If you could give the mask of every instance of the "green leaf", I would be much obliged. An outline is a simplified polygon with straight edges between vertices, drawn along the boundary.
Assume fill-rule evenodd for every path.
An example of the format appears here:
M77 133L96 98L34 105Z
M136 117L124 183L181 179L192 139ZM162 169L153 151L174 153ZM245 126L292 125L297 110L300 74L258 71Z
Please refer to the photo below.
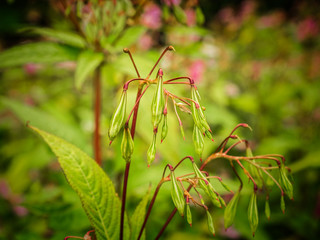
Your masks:
M90 74L96 69L103 60L104 56L103 53L98 53L88 50L87 51L83 51L79 56L77 62L77 66L75 74L75 85L77 89L81 88L85 80L88 76Z
M2 68L18 66L29 63L40 63L47 64L60 62L65 61L76 60L79 53L78 49L68 46L50 42L40 42L36 43L31 43L13 47L7 50L0 53L0 68Z
M145 217L146 211L146 207L148 202L149 196L149 191L143 198L139 204L136 208L130 220L131 224L131 235L130 239L132 240L136 240L138 237ZM141 238L140 239L144 240L145 238L145 231L144 231Z
M118 47L120 49L127 47L129 47L138 41L141 36L146 30L146 28L142 26L134 26L129 28L123 33L123 34L120 39L116 42L116 47Z
M114 186L111 181L98 164L86 154L78 148L62 139L34 127L29 126L35 131L44 139L58 158L60 164L71 187L76 191L79 196L85 211L94 229L98 240L119 239L120 215L120 201L115 192ZM129 230L128 221L125 220L124 239L129 239Z
M84 39L79 35L75 33L71 32L62 31L48 28L32 27L28 28L26 28L21 30L21 31L25 31L40 35L54 39L66 44L76 47L83 48L87 45Z
M75 144L78 147L85 151L85 152L90 154L92 150L88 143L86 136L81 132L79 128L77 128L70 124L67 124L63 122L58 120L53 116L41 110L31 106L25 105L17 101L11 100L7 98L0 97L0 103L12 111L21 121L24 125L28 121L34 126L35 126L46 131L54 133L55 135Z

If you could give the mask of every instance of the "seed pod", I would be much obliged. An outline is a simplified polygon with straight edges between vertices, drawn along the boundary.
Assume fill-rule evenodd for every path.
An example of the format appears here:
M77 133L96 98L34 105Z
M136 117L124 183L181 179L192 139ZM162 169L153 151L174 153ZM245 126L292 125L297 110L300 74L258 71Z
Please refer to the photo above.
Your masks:
M226 204L223 198L219 195L217 195L219 199L219 200L223 206L224 205L226 208Z
M281 201L280 206L283 213L284 215L285 211L285 202L284 197L285 196L281 195Z
M271 211L270 210L269 200L267 197L265 204L265 214L268 220L270 220Z
M188 202L186 206L187 220L188 224L192 227L192 216L189 204Z
M155 93L153 99L151 107L152 117L152 123L154 128L158 128L157 127L161 121L163 113L164 105L163 86L163 74L162 69L159 69L157 76L157 80L158 80L157 84L157 88Z
M117 136L123 125L125 120L126 110L127 95L127 91L125 89L122 93L121 97L120 102L111 119L110 127L108 133L110 141L112 142L115 137Z
M171 190L171 194L173 202L178 211L181 216L184 216L184 210L185 202L184 195L181 189L178 185L178 183L175 177L175 175L173 171L172 170L170 174L172 186Z
M210 198L213 204L218 207L221 208L222 206L220 202L218 197L215 192L216 192L212 185L208 182L206 178L203 174L199 169L195 163L193 161L193 165L194 171L197 177L200 178L198 182L200 187L201 187ZM204 180L200 180L203 179L207 181L207 185Z
M227 185L222 181L220 181L221 184L224 188L226 190L232 193L233 193L231 189L230 189L228 185Z
M280 168L280 182L283 188L285 193L287 194L290 199L293 199L293 188L291 183L287 177L285 170L285 168L283 164L282 164Z
M124 129L122 141L121 146L121 150L123 159L127 162L130 162L132 153L133 153L134 148L134 144L130 131L130 130L127 125Z
M258 188L262 188L263 184L261 177L260 170L252 164L249 164L249 171L251 175L254 179L258 187ZM249 157L253 157L253 155L250 147L247 147L246 150L246 156ZM250 160L254 163L256 162L255 159Z
M168 132L167 118L167 116L165 113L164 117L164 121L162 126L161 137L161 144L166 137Z
M206 211L207 215L207 222L209 231L213 234L214 237L215 235L215 231L212 217L211 216L211 215L208 210Z
M224 214L224 223L225 229L229 228L232 224L233 223L237 208L238 200L239 202L240 191L239 191L235 193L233 197L230 201L225 209Z
M200 159L202 158L202 155L204 147L204 139L202 134L198 127L197 127L195 123L194 125L193 134L193 141L195 148L196 153L199 155Z
M147 152L147 156L148 166L148 168L153 161L154 161L156 152L156 133L154 133L153 140Z
M185 136L184 132L183 125L180 125L180 131L183 138L185 141Z
M257 205L256 194L254 191L253 194L251 196L248 209L248 218L250 225L253 236L255 235L255 232L258 226L259 219L258 216L258 210Z

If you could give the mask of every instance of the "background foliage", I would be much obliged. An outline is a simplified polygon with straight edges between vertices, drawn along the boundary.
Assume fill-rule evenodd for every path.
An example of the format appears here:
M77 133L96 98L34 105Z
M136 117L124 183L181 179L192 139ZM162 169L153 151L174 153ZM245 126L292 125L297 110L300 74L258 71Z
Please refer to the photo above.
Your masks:
M114 183L119 194L125 162L121 158L119 139L115 140L112 147L108 147L107 131L110 117L119 99L122 84L136 75L128 57L120 51L125 47L132 49L138 68L143 76L147 74L164 46L173 45L177 51L167 55L161 64L165 78L187 75L193 78L199 86L208 121L214 132L215 144L207 141L204 156L210 154L238 122L245 122L253 127L253 132L242 131L241 135L252 141L255 154L278 153L285 156L294 176L294 202L288 202L285 216L280 212L279 193L275 190L270 197L271 215L270 222L263 215L263 202L258 200L260 212L260 224L256 234L256 239L317 239L319 232L320 200L319 182L320 110L320 30L319 5L316 1L280 2L258 1L186 1L133 1L128 12L131 21L126 29L114 30L113 34L120 34L116 44L111 45L107 37L104 41L104 52L108 54L107 61L101 70L103 78L103 103L101 135L103 139L103 167ZM82 235L91 228L77 196L68 185L53 154L48 147L25 126L26 121L71 142L92 156L91 140L94 127L91 82L79 77L85 75L92 79L90 68L79 74L80 56L89 57L93 65L100 61L100 57L89 52L83 53L84 44L76 35L58 36L46 28L73 33L77 31L59 10L55 1L0 1L0 76L1 80L0 97L0 239L61 239L68 235ZM186 141L181 140L177 119L169 115L169 133L165 142L157 147L159 153L152 167L146 168L146 152L153 136L149 113L150 101L142 101L138 121L128 189L128 214L132 215L136 206L147 192L150 184L154 187L161 177L163 167L168 163L173 164L186 155L195 155L192 145L192 118L186 114L182 115L185 128ZM248 196L243 195L240 200L234 226L225 232L223 228L223 210L215 209L214 216L218 239L243 239L252 238L247 218ZM193 228L176 216L165 232L164 239L209 239L210 235L201 211L194 210ZM161 191L147 227L147 235L151 239L156 235L173 207L169 187L165 185ZM210 165L210 171L218 174L235 190L238 185L226 163L220 161ZM136 92L131 90L127 96L133 103ZM56 41L48 43L53 34ZM185 89L172 89L177 93ZM153 97L147 93L145 99ZM231 197L226 193L225 198Z

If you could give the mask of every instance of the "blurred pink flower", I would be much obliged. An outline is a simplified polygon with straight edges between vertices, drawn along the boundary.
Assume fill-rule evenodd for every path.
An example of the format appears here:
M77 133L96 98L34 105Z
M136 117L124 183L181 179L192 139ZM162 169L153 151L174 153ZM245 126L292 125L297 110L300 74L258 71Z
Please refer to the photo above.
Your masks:
M297 37L299 41L303 41L310 38L315 37L319 32L319 28L316 22L313 18L307 18L298 24L297 29Z
M170 6L179 5L181 1L182 0L163 0L164 4L168 5L166 6Z
M200 60L195 60L197 61L192 62L191 66L189 68L189 76L196 82L200 82L202 79L204 74L205 68L206 67L204 61Z
M28 63L23 66L25 73L29 75L33 75L36 74L39 69L41 69L41 66L38 64L32 63Z
M147 34L143 34L140 38L139 42L138 43L139 48L143 50L147 50L151 48L153 44L153 40L151 36L150 35L146 33Z
M161 18L162 12L159 6L153 3L149 3L151 4L147 4L142 15L140 20L141 24L151 29L156 29L160 28L162 24L161 22Z
M188 26L194 26L196 23L196 14L194 10L190 8L185 10L186 18L186 22Z
M239 14L241 19L244 20L251 16L255 11L256 7L257 4L253 1L251 0L247 0L242 3L242 8L241 6L240 14Z
M28 214L28 210L24 207L20 206L17 206L13 207L13 209L17 216L22 217L27 215Z
M5 199L7 199L9 197L10 193L10 188L6 180L1 180L0 183L0 196Z
M235 18L233 9L229 7L226 7L219 11L218 15L221 22L226 24L229 23L233 22Z
M285 16L283 12L281 11L276 11L272 13L261 17L258 21L258 25L264 28L273 27L275 27L281 24L284 20Z

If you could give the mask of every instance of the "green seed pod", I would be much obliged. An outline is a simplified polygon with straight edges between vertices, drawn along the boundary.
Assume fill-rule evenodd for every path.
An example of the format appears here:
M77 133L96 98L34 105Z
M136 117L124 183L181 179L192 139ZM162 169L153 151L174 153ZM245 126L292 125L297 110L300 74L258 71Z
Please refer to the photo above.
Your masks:
M181 189L178 184L177 180L176 179L173 171L171 171L170 176L172 185L171 192L172 199L174 204L178 211L181 216L184 216L184 212L185 202L184 195Z
M192 227L192 217L191 210L189 204L190 203L187 203L186 208L187 220L188 224Z
M207 215L207 222L209 231L213 234L214 237L215 235L215 231L212 217L211 216L211 215L208 210L206 211Z
M216 196L215 190L212 185L208 182L206 178L203 174L199 169L195 163L193 161L193 165L194 171L197 177L200 178L198 182L200 187L201 187L210 198L213 204L218 207L221 208L222 206L217 195ZM202 179L206 180L208 184L205 183L205 181L201 180Z
M223 186L225 190L231 192L232 194L232 192L228 185L227 185L222 181L220 181L221 185Z
M166 137L168 132L167 118L167 116L165 113L164 117L164 121L162 126L161 137L161 144Z
M283 188L285 193L287 194L290 199L293 199L293 188L291 183L287 177L284 165L282 164L280 168L280 181L279 181L281 184Z
M225 229L229 228L232 224L233 223L237 208L238 200L239 202L240 191L239 191L235 193L233 197L230 201L225 209L224 214L224 223Z
M180 125L180 131L183 138L184 140L185 138L184 130L182 125Z
M218 196L219 200L223 206L224 205L226 208L226 204L223 198L219 195Z
M253 165L251 164L249 164L249 171L251 175L254 179L258 187L258 188L262 188L263 184L263 182L261 178L261 174L259 169ZM253 155L250 147L247 147L246 150L246 156L249 157L253 157ZM256 161L254 159L250 160L254 163L256 163Z
M153 161L154 161L156 152L156 133L154 133L153 140L147 152L147 156L148 166L148 168Z
M200 159L202 158L202 155L204 147L204 139L202 134L198 127L197 127L195 123L194 125L193 134L193 141L195 148L196 153L199 155Z
M283 213L284 215L285 211L285 202L284 197L285 196L281 195L281 201L280 206Z
M124 129L122 141L121 146L121 150L123 159L127 162L130 162L132 153L133 153L134 148L134 144L130 131L131 130L127 127L124 128Z
M258 214L257 202L256 197L256 193L254 192L251 196L248 209L248 218L250 225L253 236L255 235L255 232L258 226L259 221Z
M265 206L265 214L268 220L270 220L271 211L270 210L269 199L266 199Z
M109 138L111 142L109 143L111 143L118 134L121 129L123 125L125 120L126 110L127 95L127 91L125 89L122 93L121 97L120 102L111 119L110 127L108 132Z
M162 69L159 69L157 77L158 82L156 91L154 95L151 107L152 115L152 123L154 128L157 128L159 124L161 121L163 113L164 105L163 85Z

